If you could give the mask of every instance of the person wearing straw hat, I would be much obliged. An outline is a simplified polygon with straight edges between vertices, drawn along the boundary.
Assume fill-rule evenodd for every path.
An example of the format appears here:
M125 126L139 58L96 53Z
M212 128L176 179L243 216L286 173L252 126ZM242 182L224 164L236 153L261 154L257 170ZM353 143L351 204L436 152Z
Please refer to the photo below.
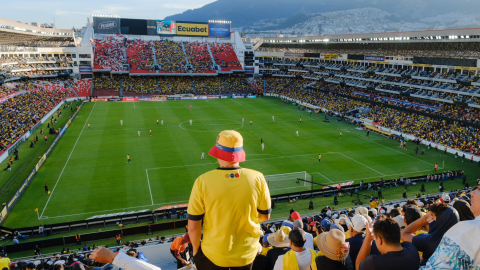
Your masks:
M309 248L303 248L306 241L304 229L293 229L289 234L289 243L291 250L287 252L283 255L279 256L274 266L274 270L317 270L315 259L316 255L314 250Z
M318 256L315 260L316 266L318 270L323 269L331 269L348 270L353 269L353 264L349 256L349 244L345 242L345 235L341 230L333 229L328 232L322 233L317 239L317 245L319 249L323 256Z
M243 149L243 139L239 132L232 130L224 130L218 135L215 144L208 153L218 160L220 167L199 176L194 183L189 200L187 212L189 235L192 243L194 259L197 269L204 270L226 269L230 268L241 269L250 269L259 249L258 240L261 234L260 223L269 220L271 211L271 200L269 190L263 174L257 171L240 167L240 162L245 161L246 155ZM200 245L202 221L203 219L203 239Z
M272 245L272 249L268 251L266 256L268 261L266 270L273 270L275 264L279 256L283 255L290 250L290 245L289 234L291 230L289 227L283 226L278 230L274 233L268 235L267 240Z

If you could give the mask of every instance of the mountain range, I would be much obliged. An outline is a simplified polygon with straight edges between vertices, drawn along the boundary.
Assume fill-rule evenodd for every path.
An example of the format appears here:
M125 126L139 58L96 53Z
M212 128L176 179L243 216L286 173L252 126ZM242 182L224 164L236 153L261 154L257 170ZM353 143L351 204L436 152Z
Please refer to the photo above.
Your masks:
M298 20L298 14L309 14L370 7L379 9L394 15L389 19L393 21L398 20L416 22L423 18L436 16L456 12L465 13L470 14L480 10L480 1L476 0L363 0L338 0L334 1L326 0L254 0L218 0L200 8L188 10L182 13L166 17L165 19L181 21L192 21L227 20L232 22L232 27L240 27L249 26L256 22L263 20L291 19Z

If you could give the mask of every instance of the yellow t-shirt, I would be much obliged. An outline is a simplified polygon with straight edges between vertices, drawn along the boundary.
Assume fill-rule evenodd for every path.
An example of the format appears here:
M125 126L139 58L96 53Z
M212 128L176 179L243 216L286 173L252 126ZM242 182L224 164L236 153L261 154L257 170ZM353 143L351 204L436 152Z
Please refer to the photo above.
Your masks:
M0 260L0 269L2 269L6 267L6 268L10 269L10 263L11 263L9 258L5 257L1 259Z
M374 202L373 200L370 204L370 208L376 208L378 206L379 202L378 202L374 200Z
M271 200L269 190L263 174L254 170L242 168L229 168L212 170L198 177L193 186L188 205L188 219L197 221L203 219L203 239L201 246L203 253L216 265L222 267L239 267L247 265L253 262L258 251L258 240L260 236L260 228L258 213L268 215L271 211Z

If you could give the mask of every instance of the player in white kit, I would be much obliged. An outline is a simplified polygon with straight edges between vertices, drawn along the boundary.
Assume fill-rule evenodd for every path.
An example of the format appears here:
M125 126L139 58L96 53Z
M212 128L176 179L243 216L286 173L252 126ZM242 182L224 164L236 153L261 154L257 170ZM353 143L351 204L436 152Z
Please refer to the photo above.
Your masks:
M163 119L161 119L161 124L163 127Z
M123 120L120 120L120 123L122 127L123 125Z
M298 137L299 135L299 133L297 129L296 134Z
M205 159L205 154L203 151L201 154L201 160Z
M261 144L262 150L263 152L264 150L264 143Z
M275 117L273 115L272 117L272 121L275 121Z
M139 138L141 135L141 131L139 129L138 134Z
M192 124L192 119L189 120L190 124L191 126Z

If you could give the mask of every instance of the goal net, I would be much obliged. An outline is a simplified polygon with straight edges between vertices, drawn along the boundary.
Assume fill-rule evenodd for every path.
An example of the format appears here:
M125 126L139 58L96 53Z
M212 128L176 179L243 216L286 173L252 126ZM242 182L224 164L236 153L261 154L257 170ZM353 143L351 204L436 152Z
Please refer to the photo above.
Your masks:
M266 175L265 178L269 187L271 195L277 195L290 193L295 192L307 191L312 189L312 176L305 171L301 172L298 172L282 174L270 175ZM301 181L305 179L307 181Z

